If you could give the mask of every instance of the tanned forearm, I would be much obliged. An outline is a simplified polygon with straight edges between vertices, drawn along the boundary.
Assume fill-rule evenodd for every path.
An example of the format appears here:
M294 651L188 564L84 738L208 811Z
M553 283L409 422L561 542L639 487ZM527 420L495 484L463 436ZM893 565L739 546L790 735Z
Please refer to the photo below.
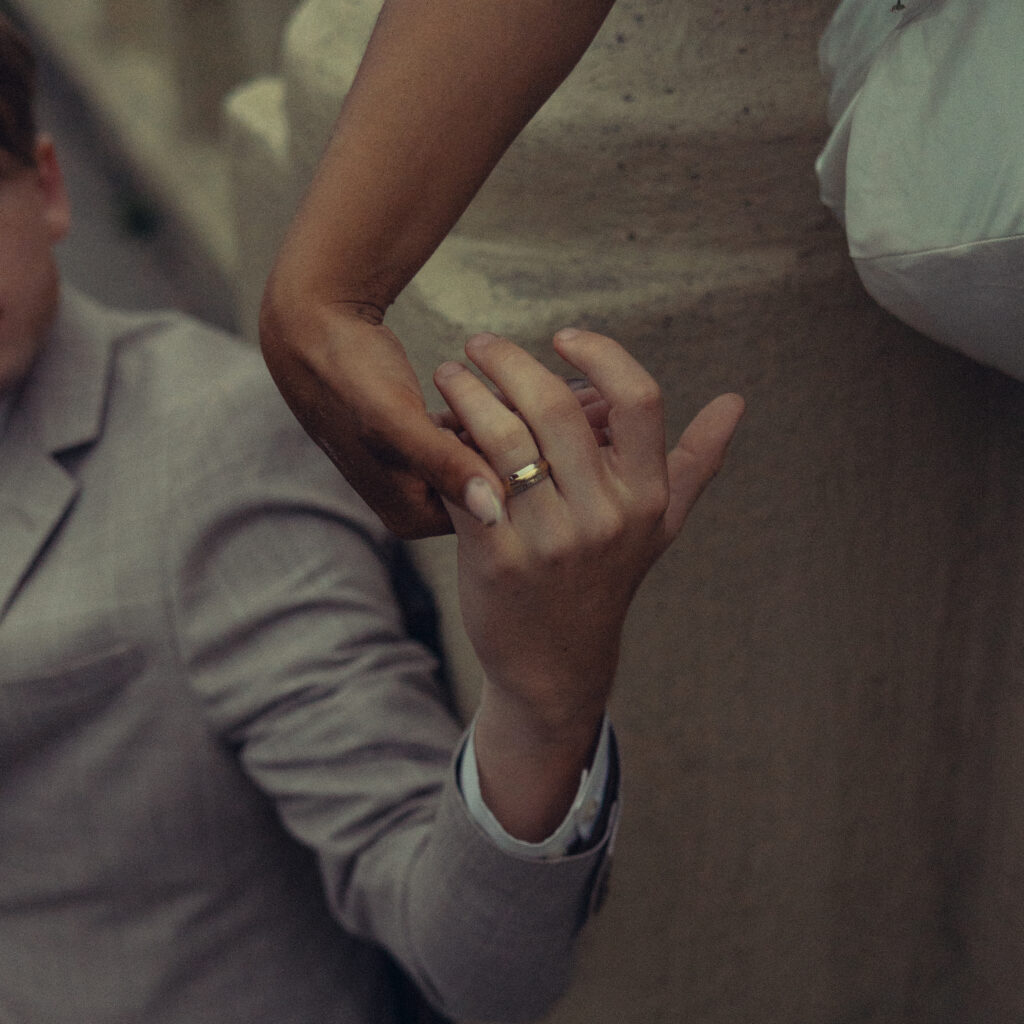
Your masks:
M612 6L609 0L387 0L312 185L281 254L277 271L301 286L304 299L364 305L369 316L391 302L440 243L517 134L578 61Z

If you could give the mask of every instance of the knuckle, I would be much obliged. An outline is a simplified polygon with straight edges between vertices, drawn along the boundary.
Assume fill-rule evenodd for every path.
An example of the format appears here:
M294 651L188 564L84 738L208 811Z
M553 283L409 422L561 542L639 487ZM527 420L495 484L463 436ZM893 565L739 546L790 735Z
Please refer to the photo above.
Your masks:
M546 530L538 539L538 555L542 562L550 568L555 569L563 565L575 555L579 549L579 539L575 530L565 525L556 525Z
M510 593L515 589L524 569L523 556L517 545L504 543L499 541L478 546L474 549L473 564L473 574L486 586Z
M557 387L549 389L539 397L537 411L539 416L555 421L561 421L573 418L580 414L580 405L576 397L568 387L559 381Z
M663 410L663 396L660 388L653 379L648 378L647 380L636 384L626 396L625 400L628 405L639 411L662 414Z
M584 526L585 546L587 553L594 555L601 555L618 546L628 531L629 521L627 513L621 508L610 503L594 511Z
M521 451L527 439L528 431L516 420L512 420L493 430L486 439L486 447L497 456L510 456Z
M670 491L667 481L662 480L650 485L639 499L637 503L640 514L647 519L660 519L666 511L670 502Z

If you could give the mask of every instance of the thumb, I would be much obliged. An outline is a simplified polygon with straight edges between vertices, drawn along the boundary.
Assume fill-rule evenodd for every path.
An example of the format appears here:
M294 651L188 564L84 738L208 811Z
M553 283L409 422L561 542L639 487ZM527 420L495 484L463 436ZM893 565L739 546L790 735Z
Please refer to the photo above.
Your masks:
M667 456L670 494L669 505L664 518L667 541L671 541L679 532L690 510L723 464L727 449L745 409L744 400L737 394L725 394L716 398L702 409L686 428L676 446Z
M504 515L503 486L493 469L479 453L458 439L452 430L444 428L436 431L432 443L421 451L416 459L421 475L448 504L463 509L484 525L490 526L498 522Z

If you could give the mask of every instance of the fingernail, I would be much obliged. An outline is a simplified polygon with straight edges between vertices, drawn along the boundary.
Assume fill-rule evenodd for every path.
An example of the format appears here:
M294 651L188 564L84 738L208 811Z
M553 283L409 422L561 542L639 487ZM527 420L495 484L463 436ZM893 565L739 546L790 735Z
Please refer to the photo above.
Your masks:
M564 340L571 340L581 334L581 331L572 327L567 327L558 331L555 336L557 339Z
M575 392L585 390L591 386L591 383L589 379L585 377L577 377L573 378L566 378L566 383L570 389Z
M499 522L503 514L503 505L487 479L479 477L470 478L465 490L465 506L472 515L484 525L491 526Z
M453 376L465 369L461 364L455 361L446 361L438 366L435 371L435 379L445 379Z

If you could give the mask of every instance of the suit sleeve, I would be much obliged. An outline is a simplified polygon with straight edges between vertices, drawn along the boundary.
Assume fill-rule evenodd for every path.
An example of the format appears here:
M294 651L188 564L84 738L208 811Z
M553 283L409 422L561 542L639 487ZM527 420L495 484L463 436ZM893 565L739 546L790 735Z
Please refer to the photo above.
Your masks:
M351 933L388 948L435 1006L451 1016L517 1020L540 1015L566 985L575 934L582 924L605 860L605 840L583 854L541 863L499 850L468 814L455 781L454 754L462 730L447 708L433 653L410 635L394 585L396 548L384 529L300 430L262 377L219 395L203 416L184 417L170 436L174 499L169 540L175 583L175 614L182 664L216 731L234 748L245 771L273 799L284 827L319 858L326 897L339 923Z

